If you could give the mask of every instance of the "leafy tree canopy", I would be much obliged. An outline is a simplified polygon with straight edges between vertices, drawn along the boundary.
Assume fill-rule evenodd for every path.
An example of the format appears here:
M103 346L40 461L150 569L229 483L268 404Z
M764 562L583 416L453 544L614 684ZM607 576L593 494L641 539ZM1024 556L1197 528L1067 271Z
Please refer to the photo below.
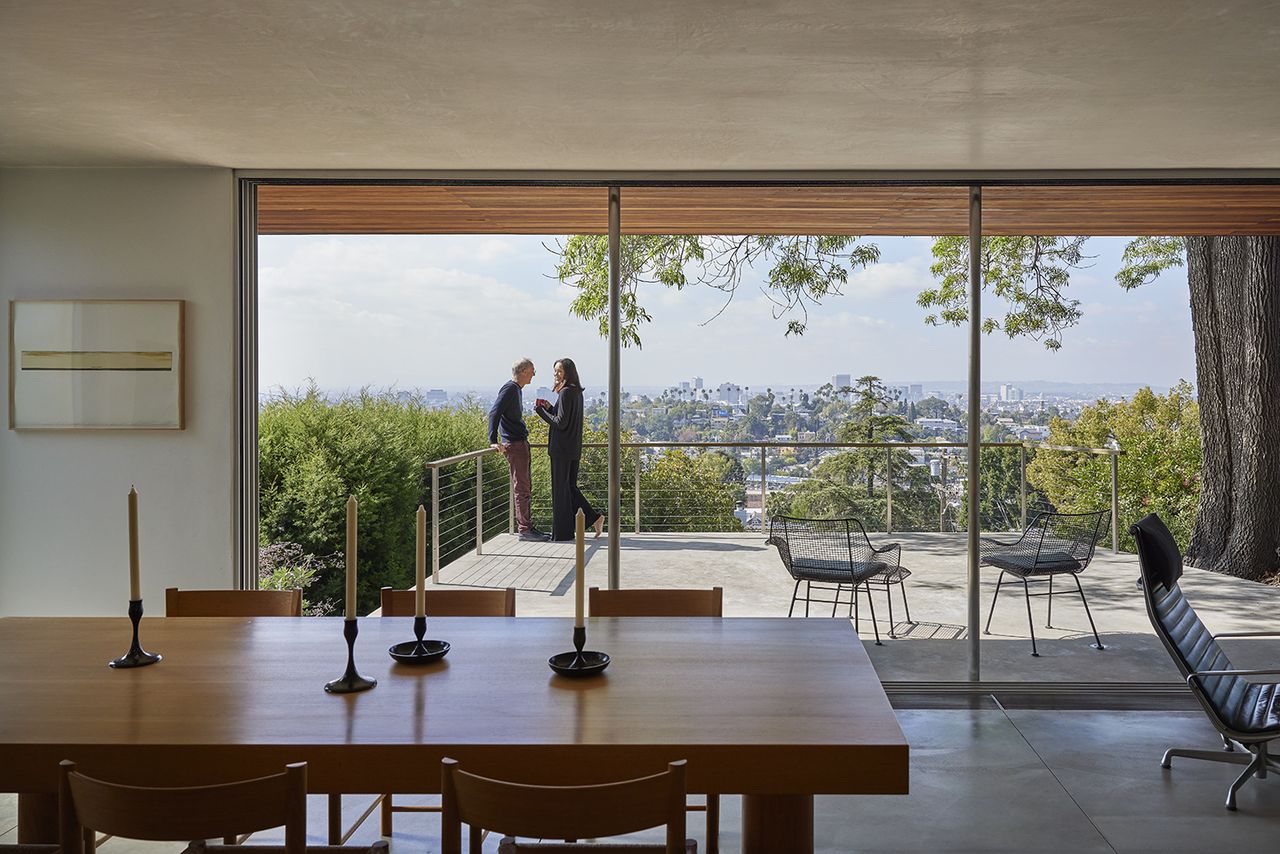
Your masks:
M706 284L726 294L721 313L731 301L746 271L757 265L770 265L763 292L774 302L776 318L787 317L786 334L804 334L809 306L820 304L828 296L840 294L850 272L878 261L880 253L878 247L853 236L713 235L623 235L620 247L620 334L623 346L641 346L640 329L652 319L640 303L638 291L640 284L658 284L680 290L691 284ZM573 235L559 241L553 250L558 257L556 277L579 290L569 309L581 319L596 321L602 337L608 335L608 304L609 274L607 237L598 235Z

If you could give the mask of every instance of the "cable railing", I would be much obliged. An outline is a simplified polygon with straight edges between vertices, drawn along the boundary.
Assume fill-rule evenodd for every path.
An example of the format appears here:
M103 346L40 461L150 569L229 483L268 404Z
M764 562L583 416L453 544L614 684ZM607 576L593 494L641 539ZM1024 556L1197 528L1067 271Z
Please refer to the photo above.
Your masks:
M629 533L762 531L771 514L822 516L857 515L869 531L961 531L967 528L967 442L622 442L620 529ZM983 531L1020 531L1036 513L1055 510L1074 512L1111 508L1112 550L1118 552L1118 449L984 442L981 446L979 513ZM426 463L430 483L431 571L437 581L441 567L468 553L483 554L487 540L517 530L506 460L490 447ZM608 493L606 443L585 443L578 482L587 498L603 513ZM535 527L551 531L549 457L534 446L532 457L532 514ZM1041 479L1066 478L1054 491L1074 497L1057 507L1028 481L1028 470L1040 454L1054 454L1060 464L1042 467Z

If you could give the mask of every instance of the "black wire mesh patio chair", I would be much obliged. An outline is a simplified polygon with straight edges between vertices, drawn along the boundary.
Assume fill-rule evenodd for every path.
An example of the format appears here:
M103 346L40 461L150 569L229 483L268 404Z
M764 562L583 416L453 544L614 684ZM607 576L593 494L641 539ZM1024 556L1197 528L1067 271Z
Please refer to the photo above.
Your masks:
M874 547L857 519L808 519L776 515L770 519L770 535L766 543L777 547L781 561L795 581L788 617L793 615L797 601L804 601L806 618L812 602L833 604L832 617L841 603L840 593L845 584L851 588L850 611L857 630L859 626L858 594L864 589L868 599L876 644L881 645L869 582L900 570L900 545L894 542L881 547ZM820 592L831 591L835 594L831 600L812 597L815 584ZM798 597L801 582L806 586L806 597ZM905 587L903 593L905 607Z
M1228 810L1236 810L1236 793L1251 777L1266 778L1268 770L1280 773L1280 762L1268 755L1268 743L1280 737L1280 680L1255 681L1250 677L1265 676L1280 677L1280 669L1250 670L1235 669L1217 640L1224 637L1278 637L1280 632L1209 633L1176 583L1184 571L1182 555L1169 531L1157 514L1149 514L1129 528L1137 544L1145 604L1152 626L1222 740L1223 751L1169 748L1161 760L1162 767L1169 770L1173 756L1248 766L1230 786L1225 805Z
M1079 577L1091 561L1098 542L1104 534L1107 510L1079 514L1038 513L1016 541L1004 541L987 537L981 538L980 565L1001 569L984 634L989 634L994 608L1006 574L1021 579L1024 589L1033 656L1038 656L1030 600L1032 596L1049 596L1046 626L1052 628L1052 602L1054 576L1067 574L1074 580L1095 638L1094 648L1104 650L1092 618ZM1048 592L1031 593L1029 581L1048 579Z

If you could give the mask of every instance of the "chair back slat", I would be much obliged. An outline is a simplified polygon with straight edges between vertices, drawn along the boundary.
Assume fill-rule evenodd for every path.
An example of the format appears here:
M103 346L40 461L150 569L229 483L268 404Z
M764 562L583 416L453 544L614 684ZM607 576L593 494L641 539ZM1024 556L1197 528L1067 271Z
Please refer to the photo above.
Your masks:
M183 590L169 587L166 591L166 617L254 617L273 616L302 617L302 590Z
M617 836L665 824L667 828L667 853L676 854L684 850L685 824L685 761L671 762L666 772L643 778L597 785L560 787L519 784L482 777L461 771L453 759L444 759L442 765L443 819L443 854L461 854L461 823L506 835L555 839L575 839Z
M234 836L284 826L286 830L286 850L291 854L305 853L306 811L306 763L290 764L283 773L252 780L217 785L176 788L151 788L121 785L92 778L77 772L73 762L61 762L60 801L63 854L83 854L84 829L132 839L186 842L190 840Z
M595 617L723 617L723 590L720 586L707 589L651 589L637 588L609 590L591 587L589 591L589 614Z
M481 616L512 617L516 615L516 592L514 588L496 589L470 589L424 590L424 609L427 616ZM388 617L414 616L416 609L415 590L396 590L385 586L381 591L381 616Z

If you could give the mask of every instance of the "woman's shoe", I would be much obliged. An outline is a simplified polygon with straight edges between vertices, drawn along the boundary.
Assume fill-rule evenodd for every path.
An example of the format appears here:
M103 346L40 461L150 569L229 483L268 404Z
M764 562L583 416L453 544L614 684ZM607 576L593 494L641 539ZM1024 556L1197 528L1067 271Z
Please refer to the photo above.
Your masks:
M593 537L599 538L603 532L604 524L604 520L603 516L599 516L594 524L595 533Z

